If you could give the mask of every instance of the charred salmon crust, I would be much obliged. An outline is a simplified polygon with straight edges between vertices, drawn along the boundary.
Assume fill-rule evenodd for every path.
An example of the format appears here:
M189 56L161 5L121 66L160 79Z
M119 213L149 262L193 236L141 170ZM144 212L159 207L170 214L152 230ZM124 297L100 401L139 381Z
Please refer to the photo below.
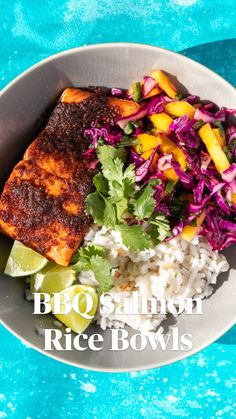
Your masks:
M69 265L72 256L82 241L92 221L90 217L85 214L85 200L87 196L93 189L92 179L95 171L89 170L87 161L83 154L90 144L90 140L84 136L84 130L90 128L92 123L106 124L113 125L117 117L122 115L121 108L108 100L104 90L100 89L90 91L72 88L65 90L60 100L53 111L40 135L33 141L26 151L22 160L14 168L2 192L0 203L0 228L2 232L34 249L49 259L63 266Z

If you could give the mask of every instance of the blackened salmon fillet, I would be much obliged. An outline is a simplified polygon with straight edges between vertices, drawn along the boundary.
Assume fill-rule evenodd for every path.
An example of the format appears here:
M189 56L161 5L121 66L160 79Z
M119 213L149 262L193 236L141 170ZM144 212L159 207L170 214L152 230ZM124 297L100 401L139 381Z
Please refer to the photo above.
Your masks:
M0 230L11 238L19 241L40 253L50 260L64 266L69 265L72 256L80 245L92 221L90 217L84 213L86 196L93 190L92 179L95 171L89 169L89 163L83 154L88 148L90 141L84 135L84 130L90 128L93 122L113 125L117 117L126 116L135 112L139 105L132 101L108 97L105 89L92 89L84 90L77 88L66 88L41 133L31 144L26 151L22 159L14 168L4 187L0 201Z

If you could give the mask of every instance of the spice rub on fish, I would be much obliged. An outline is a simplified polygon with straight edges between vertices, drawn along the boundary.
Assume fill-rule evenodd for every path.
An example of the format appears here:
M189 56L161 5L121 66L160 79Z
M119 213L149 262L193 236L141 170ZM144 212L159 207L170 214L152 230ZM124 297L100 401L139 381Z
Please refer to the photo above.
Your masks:
M45 127L38 137L33 141L26 151L23 158L14 168L3 190L0 201L0 230L12 238L21 242L42 254L47 258L63 266L69 265L72 256L81 243L92 221L90 217L84 213L86 196L93 190L92 179L95 171L89 168L89 163L83 155L89 145L89 139L83 136L84 130L91 127L92 122L96 121L101 124L114 124L117 117L126 116L133 113L139 105L131 101L109 97L104 89L85 90L74 88L66 88L54 109Z

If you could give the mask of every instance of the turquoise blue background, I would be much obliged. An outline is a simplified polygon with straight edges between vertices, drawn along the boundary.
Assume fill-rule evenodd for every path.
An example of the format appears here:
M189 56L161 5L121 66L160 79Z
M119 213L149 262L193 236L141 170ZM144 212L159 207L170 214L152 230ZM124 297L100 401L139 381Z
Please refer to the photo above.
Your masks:
M145 418L213 418L236 417L236 374L235 367L236 327L211 346L190 358L172 365L158 369L136 373L104 374L74 368L52 360L25 346L0 325L0 418L34 419L39 418L121 418L126 416L132 419ZM143 0L113 0L33 0L0 1L0 89L12 79L31 65L52 54L72 47L94 43L117 41L142 42L162 46L185 54L209 66L234 84L236 83L236 15L235 0L171 0L167 1Z

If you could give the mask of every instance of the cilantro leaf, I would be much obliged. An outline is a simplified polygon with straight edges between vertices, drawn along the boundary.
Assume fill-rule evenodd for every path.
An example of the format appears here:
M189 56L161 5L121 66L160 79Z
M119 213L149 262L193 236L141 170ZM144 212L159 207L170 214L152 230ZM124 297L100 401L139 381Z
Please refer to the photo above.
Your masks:
M124 185L119 182L118 182L115 180L109 182L109 194L113 202L117 202L121 200L124 196Z
M148 184L146 187L142 188L138 195L137 199L134 201L133 206L134 210L134 214L138 220L142 220L146 218L150 217L154 210L155 206L156 205L155 200L151 195L153 188L152 184Z
M129 166L125 169L124 174L124 179L129 179L133 184L135 181L135 168L134 164L129 164Z
M91 215L95 223L96 223L101 226L103 225L103 216L105 208L105 202L103 198L100 193L96 191L97 192L92 193L88 195L85 202L87 214Z
M141 225L132 225L130 226L126 224L122 225L115 226L117 227L115 228L121 233L122 239L123 242L126 247L132 250L141 251L149 248L153 245L152 244L151 240L147 233L146 234Z
M112 288L113 284L111 273L112 268L108 260L105 258L106 254L106 250L99 246L89 245L85 247L81 247L78 251L78 259L77 263L72 266L75 271L78 272L92 270L102 292L105 292Z
M123 171L124 163L118 158L113 159L109 158L110 159L106 161L106 165L104 166L103 164L102 170L104 177L109 181L115 181L122 182L123 176Z
M96 256L105 257L106 253L106 250L100 246L92 245L94 244L89 244L88 246L84 247L80 247L74 255L73 258L74 265L73 263L72 268L77 272L79 272L83 270L85 271L90 269L90 260L92 256Z
M155 245L159 244L161 242L166 238L171 236L170 231L170 227L169 222L165 215L161 213L158 213L149 220L151 227L149 233Z
M111 146L98 146L98 156L102 164L102 172L98 173L94 176L93 181L97 191L89 195L86 200L86 212L92 216L95 222L99 225L104 225L108 227L115 228L115 226L123 221L121 216L128 210L128 198L132 195L133 189L133 185L135 181L135 168L133 164L130 164L126 169L124 166L124 162L123 160L126 155L123 148L118 150Z
M90 259L92 256L96 256L97 255L103 257L105 256L106 252L106 250L101 246L90 244L88 246L84 247L80 247L78 251L79 252L79 256L81 257Z
M116 203L116 212L118 221L122 222L122 218L124 214L127 210L128 203L126 198L122 198L121 200Z
M103 167L104 166L105 167L111 163L109 162L113 159L118 158L124 163L126 159L127 153L128 152L124 149L126 148L119 148L119 149L109 145L101 145L97 147L97 155Z
M114 228L117 223L117 218L116 213L115 206L110 198L106 198L108 199L105 199L105 206L103 216L103 225L107 226L105 227L110 227Z
M109 261L98 255L96 255L91 257L90 262L90 268L94 273L94 275L99 284L99 286L102 292L106 292L112 288L113 287L113 283L111 273L111 266Z
M108 182L106 178L105 178L101 172L98 172L93 178L93 183L96 188L98 192L100 192L104 194L107 194L109 189Z

